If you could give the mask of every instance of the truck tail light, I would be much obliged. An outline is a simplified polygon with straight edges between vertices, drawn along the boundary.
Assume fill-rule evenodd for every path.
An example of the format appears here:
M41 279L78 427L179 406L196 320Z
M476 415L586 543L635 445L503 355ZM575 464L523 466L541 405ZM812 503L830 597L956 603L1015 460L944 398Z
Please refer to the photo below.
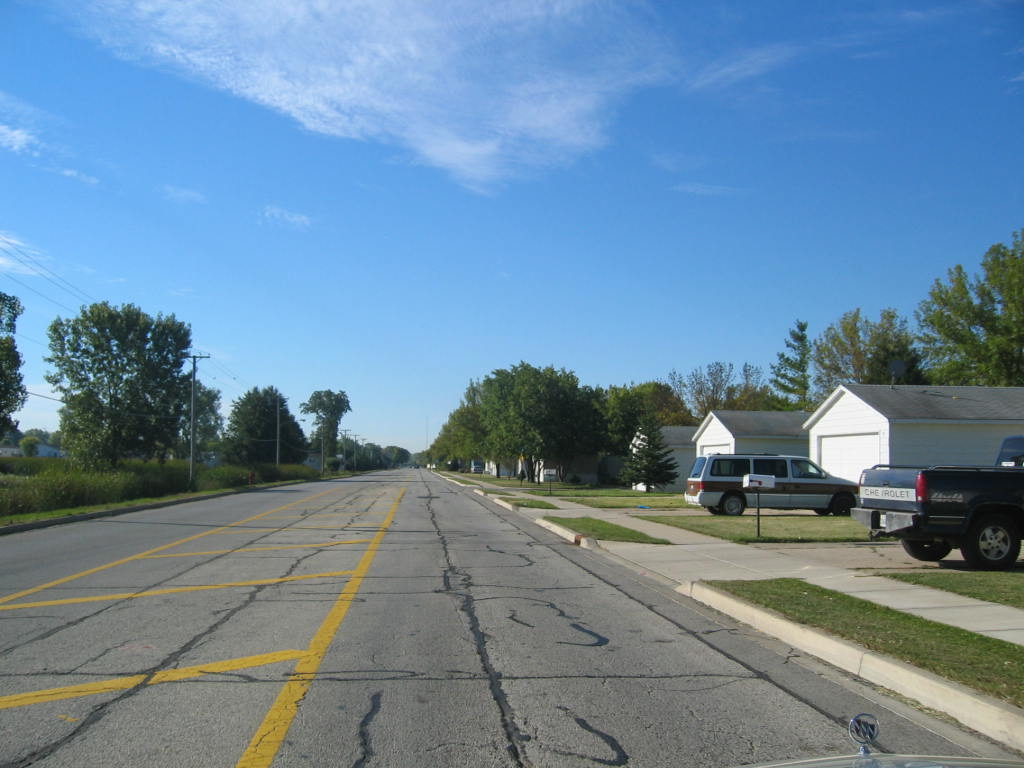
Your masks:
M924 473L920 472L917 476L915 486L917 502L920 503L926 503L928 496L928 488L927 479Z

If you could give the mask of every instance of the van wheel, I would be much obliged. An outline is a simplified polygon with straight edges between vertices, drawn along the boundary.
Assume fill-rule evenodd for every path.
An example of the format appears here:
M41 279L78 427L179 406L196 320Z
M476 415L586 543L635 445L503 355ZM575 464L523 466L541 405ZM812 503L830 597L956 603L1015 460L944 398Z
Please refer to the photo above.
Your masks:
M961 553L969 566L983 570L998 570L1012 568L1019 556L1021 545L1021 534L1014 520L1002 513L996 513L983 516L972 525L961 545Z
M837 494L831 501L828 511L834 516L849 516L851 510L855 503L854 498L848 494Z
M726 515L735 516L742 515L746 507L745 499L740 494L730 493L722 498L719 505L719 512Z
M921 561L932 562L936 562L942 559L952 551L952 546L946 542L940 541L914 541L903 539L901 544L906 553L913 558Z

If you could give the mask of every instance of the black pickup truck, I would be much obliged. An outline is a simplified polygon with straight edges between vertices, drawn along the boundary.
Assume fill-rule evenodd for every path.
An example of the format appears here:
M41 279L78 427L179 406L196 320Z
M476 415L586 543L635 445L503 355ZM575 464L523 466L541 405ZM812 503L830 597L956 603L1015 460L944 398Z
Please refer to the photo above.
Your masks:
M871 537L896 536L910 556L923 561L938 561L958 546L969 567L986 570L1008 569L1014 566L1020 554L1024 513L1024 435L1005 439L995 467L935 466L922 468L879 465L863 471L860 479L859 504L850 511L854 519L869 528Z

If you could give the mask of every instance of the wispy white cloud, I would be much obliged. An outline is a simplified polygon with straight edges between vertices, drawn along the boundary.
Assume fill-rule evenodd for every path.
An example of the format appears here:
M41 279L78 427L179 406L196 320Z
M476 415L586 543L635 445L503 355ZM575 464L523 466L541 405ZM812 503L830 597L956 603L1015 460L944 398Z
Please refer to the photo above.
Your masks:
M17 153L22 153L33 152L35 147L39 145L38 139L31 133L27 130L22 128L14 128L8 125L0 124L0 148Z
M268 205L264 207L262 214L265 221L304 231L310 228L312 222L309 216L300 213L292 212L274 205Z
M775 44L742 51L703 69L690 79L689 87L694 90L717 89L727 88L741 82L755 78L782 67L797 58L802 51L795 45Z
M11 233L0 231L0 272L28 275L37 274L25 264L25 258L16 258L15 254L22 256L27 255L31 259L41 259L43 255Z
M740 188L721 185L715 185L696 182L688 182L675 185L672 189L675 191L703 197L720 197L741 194L746 191Z
M75 169L69 169L65 168L60 170L59 173L64 176L92 186L99 184L99 180L96 178Z
M627 0L372 0L225 0L215 3L186 0L56 0L117 54L178 70L231 93L290 115L309 130L350 139L382 141L404 148L416 162L446 170L468 186L485 187L530 169L564 163L606 144L606 127L618 102L630 92L661 80L672 63L640 4Z
M186 188L177 187L172 185L164 185L163 189L163 193L166 199L178 203L205 204L207 200L206 196L202 193L198 191Z

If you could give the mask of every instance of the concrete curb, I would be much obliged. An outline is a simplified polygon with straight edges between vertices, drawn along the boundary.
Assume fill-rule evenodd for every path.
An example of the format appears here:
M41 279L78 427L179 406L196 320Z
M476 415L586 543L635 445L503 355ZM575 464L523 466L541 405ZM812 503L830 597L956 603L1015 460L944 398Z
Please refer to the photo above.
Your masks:
M966 726L1017 750L1024 751L1024 711L896 659L869 650L856 644L794 622L769 609L754 605L705 583L697 581L678 585L677 591L797 648L861 678L882 686L954 717Z

